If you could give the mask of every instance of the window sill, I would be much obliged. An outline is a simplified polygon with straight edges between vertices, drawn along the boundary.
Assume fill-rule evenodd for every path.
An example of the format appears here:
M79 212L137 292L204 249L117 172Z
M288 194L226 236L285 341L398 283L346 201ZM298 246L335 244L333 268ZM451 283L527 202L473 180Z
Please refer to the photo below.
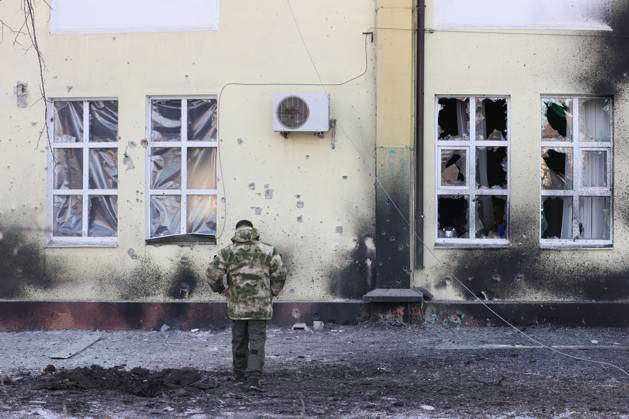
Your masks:
M56 238L48 241L48 243L44 246L47 248L118 248L118 242L117 238L110 240L102 240L98 239L94 240L86 240L82 241L78 240L70 240L64 239Z
M216 236L211 236L195 234L184 234L182 235L170 236L166 236L146 239L145 242L148 245L160 246L161 245L176 245L180 246L203 245L216 245Z
M577 244L573 243L565 244L541 243L540 245L540 249L545 250L557 250L561 251L580 250L613 250L613 244L611 243L594 244L590 243L584 244Z
M476 241L477 242L465 241L450 242L448 241L439 241L434 243L434 248L437 249L473 249L497 249L510 248L512 244L508 241L504 240L505 241L492 241L487 243Z

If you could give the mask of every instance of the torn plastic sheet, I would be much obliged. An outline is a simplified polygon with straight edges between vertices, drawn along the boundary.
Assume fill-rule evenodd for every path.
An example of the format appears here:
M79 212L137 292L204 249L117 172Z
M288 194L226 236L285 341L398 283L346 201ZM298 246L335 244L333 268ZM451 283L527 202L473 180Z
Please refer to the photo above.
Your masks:
M117 196L90 196L88 212L88 236L93 237L113 237L117 236L118 215L117 210Z
M478 195L476 198L476 238L507 239L508 218L507 220L507 196L498 196Z
M438 101L440 108L438 115L438 119L439 133L438 138L441 140L469 140L469 98L440 98Z
M579 199L579 239L590 240L610 240L610 227L611 199L607 197L581 196Z
M187 221L187 232L192 233L210 235L216 235L216 213L217 209L216 196L210 196L193 195L188 196Z
M217 101L214 99L192 99L187 101L188 123L188 140L193 141L216 141L217 129L217 119L216 115L217 107Z
M89 154L90 159L89 168L89 185L90 189L116 189L118 185L117 153L117 149L112 148L110 149L90 149Z
M543 189L568 190L572 189L573 183L573 170L572 149L558 149L542 148L541 176L541 181Z
M476 147L476 184L478 188L485 189L506 189L508 185L508 177L507 172L508 166L507 147Z
M181 112L182 114L181 100L152 100L151 125L152 125L151 140L156 142L165 141L181 141Z
M196 147L187 149L187 177L188 189L216 189L216 148L205 147L201 148Z
M569 197L542 197L541 228L541 234L543 239L573 239L573 199L570 195Z
M181 196L151 196L150 203L150 237L157 237L181 234Z
M83 150L80 148L55 148L53 153L54 157L54 189L82 189L83 185Z
M89 104L89 142L116 142L118 134L118 101L91 101Z
M441 186L466 186L466 168L467 152L463 149L441 149Z
M76 195L55 195L53 201L53 236L82 236L82 196Z
M507 114L507 103L505 98L496 98L486 97L484 98L477 98L476 109L476 136L477 140L506 141L507 137L507 128L508 123Z
M442 195L438 197L438 237L443 238L465 238L469 237L468 196Z
M181 185L181 148L151 148L151 189L179 189Z
M563 99L557 98L544 98L542 109L542 138L547 141L572 141L572 126L573 122L572 113L572 99L567 98Z
M54 101L54 143L74 143L83 141L83 101Z
M581 98L579 101L579 135L580 141L611 142L612 107L610 98Z

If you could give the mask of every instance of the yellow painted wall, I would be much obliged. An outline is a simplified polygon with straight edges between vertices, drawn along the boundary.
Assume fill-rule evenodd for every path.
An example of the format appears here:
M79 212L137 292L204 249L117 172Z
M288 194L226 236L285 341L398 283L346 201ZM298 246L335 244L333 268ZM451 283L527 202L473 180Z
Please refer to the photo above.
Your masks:
M339 121L334 149L329 134L322 139L309 135L295 135L285 139L271 129L271 97L272 93L323 91L318 87L269 87L232 86L225 88L220 109L220 142L226 195L219 186L219 225L227 225L217 246L145 246L145 128L148 95L217 95L224 84L232 82L276 82L315 83L319 81L284 0L233 0L220 2L220 30L213 32L74 35L50 35L47 30L49 12L43 1L36 1L36 27L45 64L43 75L49 98L116 97L119 102L119 240L116 248L46 248L43 254L50 272L57 268L50 287L25 282L20 299L114 300L118 299L165 300L166 291L182 257L187 257L201 277L213 253L229 241L234 223L241 218L251 219L260 229L263 239L277 246L289 263L290 275L281 298L295 300L333 299L347 297L334 291L333 277L352 263L351 254L361 236L372 234L374 217L375 57L374 45L365 41L364 31L374 30L376 3L369 0L292 2L301 30L324 83L340 83L366 70L366 74L346 85L326 87L331 96L332 117ZM2 154L0 215L5 231L9 225L25 229L27 246L46 246L50 219L46 192L48 150L45 136L38 140L43 124L44 104L39 97L39 72L34 52L26 35L14 35L5 27L0 47L0 150ZM24 18L20 2L0 2L0 18L12 27L19 28ZM18 108L13 90L17 82L28 82L29 107ZM201 282L191 298L195 300L218 298ZM122 160L126 152L135 168L127 170ZM265 184L274 190L273 199L264 199ZM254 207L262 208L262 215L255 215ZM297 201L304 201L304 208L297 208ZM128 256L132 248L138 259ZM254 181L255 191L247 186Z

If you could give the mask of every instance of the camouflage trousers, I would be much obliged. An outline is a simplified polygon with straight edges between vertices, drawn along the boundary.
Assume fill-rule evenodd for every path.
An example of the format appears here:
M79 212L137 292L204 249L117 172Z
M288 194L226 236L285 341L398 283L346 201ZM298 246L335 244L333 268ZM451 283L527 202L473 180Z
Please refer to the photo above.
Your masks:
M232 342L233 370L236 375L244 375L246 373L253 378L259 378L262 372L264 366L266 334L266 320L234 320L232 324Z

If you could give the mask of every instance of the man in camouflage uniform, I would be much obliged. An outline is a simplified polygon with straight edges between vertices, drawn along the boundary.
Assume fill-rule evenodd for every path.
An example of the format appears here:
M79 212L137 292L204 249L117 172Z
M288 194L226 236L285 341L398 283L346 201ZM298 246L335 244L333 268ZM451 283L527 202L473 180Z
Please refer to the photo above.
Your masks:
M247 379L250 389L260 390L260 379L264 364L266 332L266 322L272 318L272 298L279 294L284 285L286 273L280 256L272 246L259 241L259 233L247 219L237 222L235 235L232 239L232 244L220 250L207 270L207 274L212 290L227 295L228 315L232 322L232 346L234 378L239 382L243 382Z

